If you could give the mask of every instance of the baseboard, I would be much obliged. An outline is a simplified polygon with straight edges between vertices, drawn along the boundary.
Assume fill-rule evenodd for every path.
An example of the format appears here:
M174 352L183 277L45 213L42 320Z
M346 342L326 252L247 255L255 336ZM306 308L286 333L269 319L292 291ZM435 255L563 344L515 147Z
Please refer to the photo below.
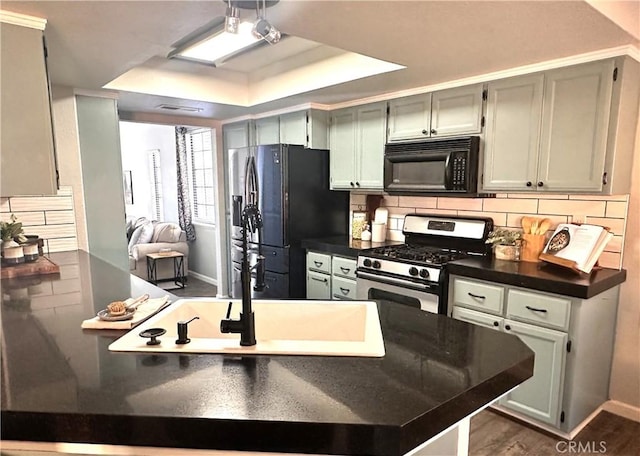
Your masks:
M205 275L189 270L188 272L188 276L191 276L204 282L208 283L217 287L218 283L217 279L215 279Z
M603 404L603 410L622 417L638 422L640 422L640 408L632 406L622 402L613 400L609 400Z

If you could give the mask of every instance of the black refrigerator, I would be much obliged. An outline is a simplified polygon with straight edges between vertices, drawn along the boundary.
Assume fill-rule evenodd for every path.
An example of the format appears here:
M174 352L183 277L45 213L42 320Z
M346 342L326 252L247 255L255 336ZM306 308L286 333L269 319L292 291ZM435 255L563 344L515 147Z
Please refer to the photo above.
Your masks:
M306 277L305 252L301 245L303 239L342 235L346 236L348 230L349 192L329 191L329 150L307 149L298 145L274 144L229 150L229 182L231 222L231 257L232 261L231 282L232 297L239 298L242 290L240 278L242 251L241 211L249 198L255 198L263 219L262 240L262 253L265 258L265 288L261 291L254 291L255 271L252 272L252 297L259 299L272 298L282 299L306 297ZM256 264L259 249L257 232L249 235L249 253L250 265Z

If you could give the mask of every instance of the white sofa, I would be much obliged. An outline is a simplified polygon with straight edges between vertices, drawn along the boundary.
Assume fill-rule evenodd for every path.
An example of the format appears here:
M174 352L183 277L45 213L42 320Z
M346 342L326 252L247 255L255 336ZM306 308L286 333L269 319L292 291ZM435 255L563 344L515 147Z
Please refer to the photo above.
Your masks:
M147 281L147 254L159 252L163 249L169 249L183 254L184 269L185 279L188 273L188 264L189 246L186 240L186 234L177 224L169 222L154 222L138 219L131 235L129 246L129 265L131 273ZM170 279L174 277L174 264L172 258L156 260L157 280Z

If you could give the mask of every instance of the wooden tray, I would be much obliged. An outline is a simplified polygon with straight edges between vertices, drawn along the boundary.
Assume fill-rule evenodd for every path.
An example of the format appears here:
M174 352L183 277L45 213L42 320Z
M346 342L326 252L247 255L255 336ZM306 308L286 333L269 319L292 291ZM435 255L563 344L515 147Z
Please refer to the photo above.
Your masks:
M30 276L44 274L52 274L60 272L60 268L48 258L41 255L35 262L25 263L14 265L5 265L3 264L0 270L0 278L4 279L25 276Z

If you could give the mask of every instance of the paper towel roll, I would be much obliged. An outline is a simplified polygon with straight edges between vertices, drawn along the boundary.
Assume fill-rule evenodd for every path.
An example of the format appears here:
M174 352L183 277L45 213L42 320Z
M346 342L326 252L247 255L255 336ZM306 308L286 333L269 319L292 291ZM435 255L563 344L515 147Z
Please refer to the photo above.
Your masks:
M372 242L384 242L386 239L386 223L376 222L372 222Z

